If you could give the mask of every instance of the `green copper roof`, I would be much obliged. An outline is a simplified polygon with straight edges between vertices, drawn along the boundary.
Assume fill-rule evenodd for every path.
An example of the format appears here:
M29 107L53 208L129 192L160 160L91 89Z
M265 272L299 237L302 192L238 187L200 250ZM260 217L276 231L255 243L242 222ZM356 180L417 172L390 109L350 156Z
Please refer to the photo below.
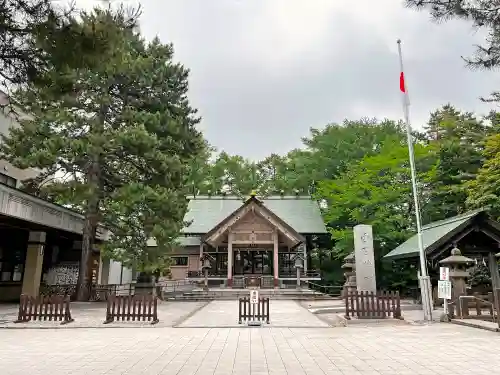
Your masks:
M271 196L264 199L260 199L267 208L298 232L302 234L318 234L327 233L321 214L318 203L309 197L282 196ZM198 196L189 201L188 210L184 220L192 223L183 229L183 233L196 233L203 234L207 232L244 204L244 200L238 197L232 196L221 197L221 196L210 197L206 196Z
M431 223L422 227L422 237L425 251L427 252L430 247L439 241L443 239L452 232L462 225L468 222L472 218L484 210L476 210L447 219ZM389 259L407 258L418 257L419 255L418 239L417 235L415 235L387 254L384 258Z

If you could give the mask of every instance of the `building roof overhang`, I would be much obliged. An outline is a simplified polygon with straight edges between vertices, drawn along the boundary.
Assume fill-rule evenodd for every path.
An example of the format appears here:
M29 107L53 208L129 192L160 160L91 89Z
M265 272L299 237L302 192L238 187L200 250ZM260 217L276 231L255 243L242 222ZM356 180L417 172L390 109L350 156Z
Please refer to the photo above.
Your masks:
M23 192L17 189L1 184L0 185L0 214L40 225L45 227L57 229L73 233L83 234L84 217L80 214L67 208L60 206ZM106 241L109 237L109 232L106 228L99 226L97 232L97 239Z
M251 195L249 199L246 200L242 206L238 208L202 236L202 241L211 245L214 246L217 240L248 213L253 212L261 216L273 226L292 243L294 247L305 241L304 237L263 204L255 195Z
M473 232L480 232L500 244L500 223L490 219L486 211L482 209L473 211L447 219L428 224L422 228L422 237L424 245L424 250L428 260L433 261L437 260L450 249ZM417 235L415 235L384 256L385 260L414 259L419 257L418 239ZM492 251L497 252L499 249L477 249L476 253Z

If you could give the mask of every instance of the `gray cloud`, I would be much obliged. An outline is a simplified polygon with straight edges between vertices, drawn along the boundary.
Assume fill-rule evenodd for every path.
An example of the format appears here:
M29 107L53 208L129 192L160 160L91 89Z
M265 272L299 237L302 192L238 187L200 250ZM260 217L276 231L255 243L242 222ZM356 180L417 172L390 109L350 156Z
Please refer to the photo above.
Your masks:
M300 137L308 135L309 126L320 127L330 122L341 122L344 118L383 117L398 119L402 117L401 98L399 92L399 66L395 40L402 37L407 83L411 98L412 123L419 128L427 120L429 113L441 105L450 102L461 109L484 113L491 107L480 102L479 98L498 88L498 75L491 72L472 72L467 70L459 56L470 54L480 38L466 23L455 22L439 25L431 23L427 14L406 9L396 0L360 0L354 1L310 0L144 0L141 27L147 38L158 34L164 42L170 41L174 44L177 59L191 69L190 98L203 118L202 127L208 140L219 149L256 159L262 158L271 153L283 153L301 145ZM79 4L86 6L92 1L80 0Z

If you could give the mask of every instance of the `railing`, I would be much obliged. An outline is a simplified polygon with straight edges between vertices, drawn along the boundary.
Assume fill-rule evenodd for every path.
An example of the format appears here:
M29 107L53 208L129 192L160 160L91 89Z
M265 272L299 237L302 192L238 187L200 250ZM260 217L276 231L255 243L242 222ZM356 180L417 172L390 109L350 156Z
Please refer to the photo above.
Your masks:
M69 296L61 296L57 295L47 296L40 296L34 297L22 294L20 297L20 301L18 314L18 318L15 323L27 322L31 320L48 321L61 321L61 324L66 324L73 321L70 310L70 300Z
M208 273L208 277L219 277L217 278L223 277L227 277L227 271L215 271L209 270ZM187 276L189 278L204 278L205 276L204 271L188 271Z
M321 284L308 281L307 284L308 284L308 288L327 295L333 297L339 297L343 295L344 286L334 285L323 285Z
M453 301L448 304L448 314L450 318L465 319L476 319L490 321L495 321L498 317L498 313L496 312L495 303L492 291L486 295L479 295L477 292L470 296L464 295Z
M359 319L383 319L391 316L397 319L401 319L401 309L399 292L378 291L377 293L363 291L359 292L355 290L345 294L346 319L351 319L351 317L355 317Z
M316 270L310 270L306 271L302 270L300 272L300 277L303 278L320 278L320 272ZM286 271L280 270L278 274L278 277L283 278L294 278L294 280L297 276L297 271L295 270Z

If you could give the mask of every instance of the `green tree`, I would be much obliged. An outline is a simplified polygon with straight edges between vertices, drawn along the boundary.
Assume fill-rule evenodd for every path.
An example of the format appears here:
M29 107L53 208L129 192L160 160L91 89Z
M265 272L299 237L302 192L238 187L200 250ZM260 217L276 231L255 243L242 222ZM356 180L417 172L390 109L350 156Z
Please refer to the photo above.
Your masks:
M376 265L381 285L391 284L389 278L391 273L383 272L385 266L381 261L382 257L408 238L414 231L414 214L407 146L397 137L389 137L379 144L379 152L375 155L367 155L359 161L354 161L347 165L345 170L336 178L319 182L316 197L323 200L327 204L323 214L325 219L329 224L329 229L335 242L334 251L335 257L341 259L353 251L353 226L360 224L368 224L373 226ZM433 164L433 158L426 146L419 144L414 146L420 182L424 179L425 175Z
M254 190L259 193L264 184L264 178L256 163L237 155L230 155L225 152L221 152L211 164L208 169L208 173L204 185L203 193L219 194L222 192L243 197L248 196Z
M471 113L467 112L462 113L449 104L432 113L426 129L426 138L429 143L430 149L436 155L437 161L435 167L428 177L427 182L428 198L422 210L422 217L425 223L440 220L463 213L468 209L466 205L467 193L467 183L474 180L484 160L482 153L486 137L491 131L491 127Z
M185 198L191 161L204 149L204 140L195 128L199 120L187 100L188 70L173 61L173 48L156 39L148 43L127 23L123 13L107 9L95 9L91 12L81 14L80 31L87 39L89 34L109 41L110 48L101 56L99 64L88 63L81 67L66 65L48 68L43 78L50 86L31 85L16 92L15 98L19 106L31 117L20 122L20 128L12 130L2 146L3 156L16 165L22 167L34 167L64 174L68 177L48 187L60 202L81 209L85 217L79 278L78 299L86 299L84 284L88 283L88 259L98 223L102 222L113 234L103 247L104 254L145 271L153 271L168 263L169 254L182 227L187 202ZM155 251L146 245L149 238L154 238L158 245Z
M469 184L467 203L473 208L490 207L490 213L496 220L500 220L500 133L496 133L487 138L483 154L485 158L485 162L479 171L476 179Z
M388 120L379 121L375 119L368 119L364 118L356 121L345 120L342 124L331 123L322 129L311 128L309 137L302 138L304 149L293 150L285 157L288 165L286 181L290 184L288 191L298 190L302 194L308 194L314 191L318 182L323 180L334 179L342 173L352 161L357 161L368 155L373 155L379 152L382 141L389 136L395 136L403 141L405 133L400 123Z

